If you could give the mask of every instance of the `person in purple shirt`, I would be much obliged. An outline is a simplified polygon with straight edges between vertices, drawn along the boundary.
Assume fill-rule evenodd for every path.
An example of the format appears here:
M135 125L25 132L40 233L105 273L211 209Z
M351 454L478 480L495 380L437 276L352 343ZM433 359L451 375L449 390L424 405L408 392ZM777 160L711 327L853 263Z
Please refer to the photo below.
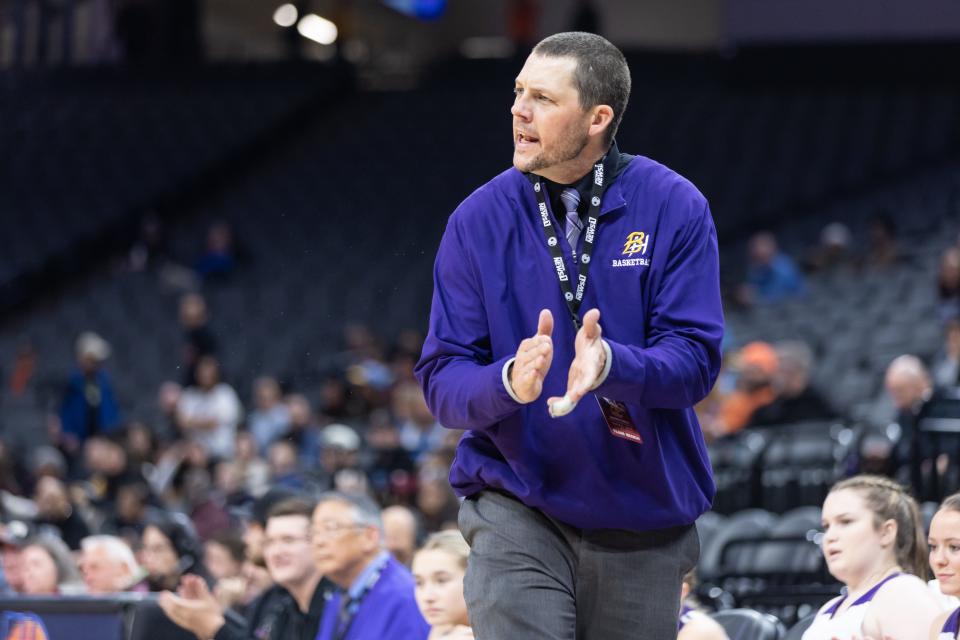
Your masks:
M385 550L383 528L379 507L367 497L335 492L322 494L314 511L312 521L313 553L315 563L323 575L338 587L325 607L316 640L357 640L378 639L403 640L427 640L430 630L416 603L413 577L409 571Z
M515 80L513 110L514 166L472 193L450 217L437 254L429 330L416 372L432 412L444 427L464 430L449 477L462 502L458 523L472 550L464 586L471 624L478 638L618 639L675 637L682 576L695 565L700 550L693 521L711 505L715 489L705 445L692 406L708 394L719 372L723 320L720 299L716 232L706 200L690 182L652 159L621 153L613 139L630 95L630 71L620 50L599 36L579 32L555 34L538 44Z

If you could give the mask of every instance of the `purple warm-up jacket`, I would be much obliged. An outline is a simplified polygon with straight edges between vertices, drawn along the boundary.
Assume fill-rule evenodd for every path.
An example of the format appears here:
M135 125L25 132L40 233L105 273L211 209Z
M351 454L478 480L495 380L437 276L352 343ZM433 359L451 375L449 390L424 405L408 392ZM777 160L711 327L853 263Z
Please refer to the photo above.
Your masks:
M588 394L568 416L550 418L545 398L564 395L574 351L575 329L564 301L544 235L533 186L524 174L511 168L475 191L451 215L437 254L429 330L416 371L432 413L447 428L469 430L460 441L449 479L460 497L487 489L503 490L560 521L584 529L613 528L639 531L689 524L710 507L715 490L705 445L692 406L708 394L719 372L723 320L719 288L717 236L706 199L689 181L659 163L637 155L610 184L604 195L581 315L593 307L600 309L602 334L612 352L612 364L607 379L592 393L625 403L643 441L642 445L610 434L593 394ZM501 373L522 340L535 334L539 311L550 308L554 318L554 357L539 400L520 405L507 393ZM558 237L575 287L577 273L563 232Z

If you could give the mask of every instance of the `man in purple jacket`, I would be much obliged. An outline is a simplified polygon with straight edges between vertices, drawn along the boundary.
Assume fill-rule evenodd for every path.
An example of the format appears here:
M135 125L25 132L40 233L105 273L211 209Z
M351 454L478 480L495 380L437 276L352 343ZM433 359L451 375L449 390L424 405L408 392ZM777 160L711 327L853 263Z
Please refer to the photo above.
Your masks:
M695 565L700 550L693 521L712 504L714 486L705 446L692 407L711 390L719 369L723 320L720 300L716 233L706 200L689 181L648 158L621 153L613 139L629 98L630 73L622 53L605 39L587 33L560 33L539 43L516 78L513 115L514 165L469 196L451 216L438 252L429 332L416 372L433 413L445 427L465 430L449 478L463 500L459 524L472 549L464 590L474 631L479 639L524 638L572 639L675 638L682 576Z
M313 513L312 526L314 560L321 573L338 587L324 608L316 640L426 640L431 629L420 612L414 596L414 582L411 573L385 550L382 520L379 507L368 497L330 492L321 496Z

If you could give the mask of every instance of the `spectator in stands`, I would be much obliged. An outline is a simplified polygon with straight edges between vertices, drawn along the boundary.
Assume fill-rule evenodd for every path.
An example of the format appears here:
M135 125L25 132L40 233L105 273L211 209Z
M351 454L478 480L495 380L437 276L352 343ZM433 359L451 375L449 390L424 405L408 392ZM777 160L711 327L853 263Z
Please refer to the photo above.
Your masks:
M252 435L247 431L239 431L236 436L234 463L237 467L237 472L242 476L244 488L253 496L263 495L269 487L269 467L266 461L258 455L256 444Z
M224 616L220 606L202 581L193 576L185 576L178 595L163 593L159 604L173 621L204 639L225 640L313 640L317 637L319 622L325 610L325 603L332 586L322 575L315 564L308 559L311 545L310 526L313 503L301 498L290 498L275 504L267 515L264 551L268 571L276 584L261 595L250 607L244 624Z
M850 249L851 235L849 228L844 224L839 222L832 222L824 227L820 235L820 241L807 260L807 266L813 271L827 271L848 266L851 262L852 258Z
M288 439L295 444L299 452L301 464L312 467L318 461L321 447L321 427L314 414L309 400L303 394L295 393L286 396L285 401L290 419L290 427Z
M885 212L881 212L871 218L868 224L868 246L864 258L864 266L869 269L881 268L892 265L900 260L900 255L897 245L897 228L892 216Z
M217 352L217 341L209 325L207 306L204 298L199 293L187 293L180 299L179 316L184 338L182 360L184 375L183 386L190 386L196 384L195 371L200 359L206 356L215 356Z
M731 368L737 372L733 391L722 400L714 423L705 423L702 427L705 431L715 436L728 435L739 431L749 424L755 412L773 402L776 396L773 385L779 366L777 351L769 343L756 341L746 345L736 354L734 363Z
M224 221L217 221L210 226L207 233L205 252L200 255L195 264L195 270L200 277L206 280L224 279L233 273L236 267L236 259L234 251L232 228Z
M932 375L935 387L945 389L951 389L960 387L960 316L947 322L945 329L945 343L943 348L937 355L932 368Z
M960 536L960 494L954 494L945 499L931 520L928 539L929 551L929 562L942 595L956 597L960 596ZM929 636L931 640L957 639L960 635L960 608L954 608L938 616L932 625Z
M197 386L189 387L183 391L177 406L177 418L179 427L192 441L200 443L212 456L222 459L229 459L233 455L237 426L241 418L242 408L236 393L232 387L221 380L220 368L217 360L209 356L204 356L197 361L196 374Z
M451 530L436 533L430 536L413 558L412 568L417 603L423 616L431 627L429 640L448 638L452 640L473 640L474 636L470 626L463 588L463 583L470 549L460 532Z
M895 467L902 469L909 469L910 482L915 492L922 497L930 495L931 475L940 471L947 460L943 453L939 457L932 447L932 443L917 430L917 423L925 405L933 399L934 389L928 370L919 358L911 355L902 355L893 360L887 369L885 376L885 389L892 401L897 412L896 421L900 429L900 436L893 453ZM939 458L938 465L941 469L934 467L934 458Z
M394 640L423 640L428 637L429 627L417 607L413 579L408 571L383 548L383 531L379 506L364 496L341 493L327 493L322 496L313 514L312 527L314 559L320 571L338 587L324 611L317 640L357 640L369 638L390 638Z
M384 546L400 563L409 568L418 542L418 524L416 515L407 507L400 505L394 505L384 509L381 515L384 529Z
M308 488L305 476L301 472L299 462L299 456L296 446L288 440L279 440L270 445L268 452L268 463L270 470L271 485L286 487L298 491L304 491Z
M230 533L223 533L207 541L204 545L204 564L208 569L212 578L216 581L241 576L243 562L245 558L244 551L244 545L242 539Z
M153 270L163 266L168 257L168 248L161 220L154 211L148 211L141 220L138 238L131 248L129 255L129 263L131 270L138 271Z
M338 491L363 494L367 492L368 481L365 473L360 464L359 453L361 442L360 437L354 429L346 425L335 423L325 427L322 432L322 447L319 472L324 475L319 480L322 485Z
M19 520L6 523L0 523L0 564L2 568L5 585L5 590L14 594L22 592L24 588L24 578L22 554L22 546L28 534L28 526Z
M776 303L804 293L804 283L799 268L791 258L779 250L776 239L771 232L756 233L749 241L749 264L746 285L741 294L741 301L750 304L756 303L763 304Z
M59 539L49 535L43 535L31 539L22 550L23 578L23 594L30 595L76 594L83 590L83 585L78 568L68 547Z
M436 456L430 456L422 461L418 475L418 490L416 498L416 505L423 517L423 525L426 531L434 531L450 528L456 528L458 519L459 502L449 483L448 476L449 462Z
M401 500L410 501L415 490L415 464L409 452L402 446L399 431L387 410L378 410L371 414L369 427L365 435L371 455L368 471L373 489L380 502L386 504Z
M223 496L213 490L212 481L209 471L205 468L192 468L184 474L183 483L183 511L189 516L197 535L201 540L205 540L230 529L231 522Z
M822 519L824 531L822 545L828 571L847 587L846 594L831 600L820 609L813 623L803 636L803 640L822 640L830 638L890 637L899 640L928 640L927 632L941 609L926 586L928 559L922 519L917 505L903 487L889 479L877 476L858 476L836 483L823 504Z
M62 539L70 549L76 550L80 548L81 541L91 534L90 528L73 504L62 481L51 476L40 477L35 486L34 493L34 500L37 506L37 516L35 520L38 525L48 525L56 528Z
M960 247L952 246L944 252L941 258L938 274L938 290L940 302L940 309L941 321L945 322L960 317Z
M175 589L183 575L188 573L198 575L208 582L213 581L203 563L203 546L188 518L182 514L163 512L154 513L144 530L142 538L142 564L148 573L147 581L151 591Z
M772 403L758 408L749 420L749 426L781 425L807 421L828 420L836 417L836 413L822 395L810 385L810 377L813 364L813 352L806 343L796 340L780 342L775 345L777 368L772 380L775 397Z
M121 424L120 413L110 378L103 368L103 362L110 356L110 345L95 332L83 332L76 341L77 368L69 377L61 405L60 417L63 434L69 450L75 452L82 443L91 436L114 433L119 430Z
M393 392L393 401L394 413L400 421L400 437L403 447L410 453L414 460L418 460L437 449L442 441L446 431L437 421L431 413L426 403L423 392L415 381L397 385Z
M254 437L260 452L265 453L271 444L288 433L291 426L291 417L289 407L282 402L282 396L279 383L274 377L264 376L256 379L254 383L254 410L250 412L247 421L248 428Z
M692 570L684 576L681 592L678 640L729 640L727 634L721 626L701 610L692 593L696 585L696 572Z
M96 535L84 539L81 546L82 550L80 565L82 578L88 593L94 595L116 593L127 591L143 593L149 590L145 580L146 572L140 568L130 547L118 537L105 535Z

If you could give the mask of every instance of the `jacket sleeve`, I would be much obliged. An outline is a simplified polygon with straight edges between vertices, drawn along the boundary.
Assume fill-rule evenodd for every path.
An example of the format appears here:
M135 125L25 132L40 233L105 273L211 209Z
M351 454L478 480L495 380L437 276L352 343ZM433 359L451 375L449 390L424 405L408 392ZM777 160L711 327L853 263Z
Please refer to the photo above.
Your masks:
M596 394L619 400L641 403L649 409L681 409L692 407L709 393L720 370L723 317L720 295L717 238L709 208L701 196L691 197L686 195L670 199L665 215L667 220L687 220L673 232L663 275L650 307L645 348L605 338L611 350L612 362L609 375L597 389Z
M460 217L456 212L451 217L440 244L434 268L434 287L428 333L415 373L423 389L428 406L439 422L449 428L483 430L518 410L521 405L510 397L504 384L503 370L513 354L493 360L485 303L481 290L479 275L463 240L465 236Z

